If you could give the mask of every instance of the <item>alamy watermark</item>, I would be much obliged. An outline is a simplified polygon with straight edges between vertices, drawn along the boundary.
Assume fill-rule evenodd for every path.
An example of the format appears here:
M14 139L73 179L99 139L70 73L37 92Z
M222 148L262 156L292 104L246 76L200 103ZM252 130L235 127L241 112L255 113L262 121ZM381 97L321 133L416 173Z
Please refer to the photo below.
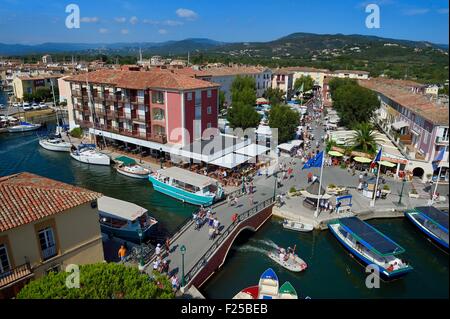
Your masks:
M74 4L70 4L66 6L65 12L70 14L66 17L65 24L68 29L79 29L80 27L80 9L78 5Z
M366 266L365 272L369 274L366 278L365 283L365 284L368 289L372 289L376 288L376 289L380 288L380 273L379 266L375 264L370 264Z
M80 288L80 270L78 265L74 264L70 264L66 267L65 271L70 274L66 277L66 281L65 283L67 288L72 289L76 288Z
M366 27L370 29L374 29L372 28L379 29L380 27L380 7L376 4L371 3L373 4L368 4L365 9L365 12L370 14L366 17L365 23Z

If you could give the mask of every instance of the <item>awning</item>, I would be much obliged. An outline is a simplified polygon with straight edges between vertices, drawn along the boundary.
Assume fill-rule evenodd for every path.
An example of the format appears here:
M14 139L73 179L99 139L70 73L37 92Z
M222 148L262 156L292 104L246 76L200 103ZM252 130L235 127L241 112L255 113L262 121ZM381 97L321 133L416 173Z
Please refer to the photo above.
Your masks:
M383 166L389 167L391 168L397 166L396 164L386 161L380 161L379 164Z
M245 156L254 157L263 154L269 150L269 148L265 146L257 144L250 144L246 146L235 151L235 153L245 155Z
M256 98L256 103L259 104L267 104L268 102L269 101L264 98L258 98L257 100Z
M208 163L210 164L230 169L235 167L248 161L248 160L252 158L241 154L231 153L212 161Z
M296 146L293 144L288 143L285 143L278 145L278 149L289 152L293 150Z
M354 157L353 160L355 160L357 162L364 163L368 163L372 162L372 160L368 158L362 157Z
M329 150L328 154L335 157L342 157L343 155L343 154L337 151L332 151L334 150L330 151Z
M114 160L117 161L121 162L125 165L128 166L136 164L136 161L133 159L125 156L121 156L119 157L118 157Z
M407 122L403 121L397 121L399 122L395 122L392 124L392 128L396 130L400 130L400 129L405 127L409 127L409 124Z
M301 140L293 140L288 143L291 144L295 146L296 147L298 147L302 145L303 143L303 141Z

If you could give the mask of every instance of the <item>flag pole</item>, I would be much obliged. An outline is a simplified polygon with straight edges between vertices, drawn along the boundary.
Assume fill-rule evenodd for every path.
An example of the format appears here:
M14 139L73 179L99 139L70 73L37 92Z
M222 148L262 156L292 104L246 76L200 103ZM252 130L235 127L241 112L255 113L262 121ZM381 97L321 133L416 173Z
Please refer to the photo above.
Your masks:
M434 203L435 193L436 195L438 184L439 184L439 180L441 175L442 169L443 166L441 165L439 169L439 171L436 182L435 188L433 193L432 196L430 203L430 205L431 207ZM444 155L447 150L448 146L446 146L444 153Z
M319 214L319 207L320 199L321 195L320 194L322 182L323 168L324 163L325 155L322 150L322 160L320 174L319 186L318 195L317 205L315 213L315 218L317 218Z
M379 178L380 174L380 166L381 166L378 162L377 177L376 182L373 194L371 203L370 204L371 207L374 207L375 205L376 197L376 193L378 189Z

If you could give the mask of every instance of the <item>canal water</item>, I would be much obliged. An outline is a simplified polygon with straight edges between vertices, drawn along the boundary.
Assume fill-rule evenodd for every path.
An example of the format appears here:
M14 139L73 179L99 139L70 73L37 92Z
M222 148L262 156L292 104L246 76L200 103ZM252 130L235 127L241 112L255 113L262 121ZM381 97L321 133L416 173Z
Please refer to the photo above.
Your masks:
M209 298L231 298L240 290L248 286L257 285L260 274L271 266L276 272L281 282L290 281L301 295L313 298L449 298L449 260L447 255L425 239L408 221L403 219L370 221L370 223L391 237L407 250L404 256L415 270L402 279L388 283L382 282L380 289L367 289L365 285L365 276L363 267L350 257L328 231L318 231L304 234L284 230L278 219L273 219L268 222L255 234L250 232L240 235L230 252L223 268L200 290ZM26 171L100 192L106 195L133 202L148 209L160 222L159 229L163 232L173 232L194 210L193 206L186 205L154 191L148 181L131 179L116 173L113 167L91 166L75 161L66 153L50 152L39 147L36 132L14 134L0 133L0 176ZM286 247L296 245L298 254L308 263L309 268L300 274L291 273L281 268L265 256L268 250L274 248L275 244Z

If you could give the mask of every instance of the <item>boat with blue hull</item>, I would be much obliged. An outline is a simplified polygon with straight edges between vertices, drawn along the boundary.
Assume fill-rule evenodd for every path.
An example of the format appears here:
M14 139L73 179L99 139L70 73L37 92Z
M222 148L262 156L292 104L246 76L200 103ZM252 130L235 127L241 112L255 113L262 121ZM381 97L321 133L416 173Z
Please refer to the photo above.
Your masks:
M349 217L335 220L327 224L331 232L346 249L352 255L365 265L374 265L378 266L381 279L390 280L395 279L403 276L410 272L413 268L404 260L396 256L405 252L404 249L388 237L380 232L370 225L356 217Z
M162 169L148 176L155 190L162 193L184 202L196 205L210 206L216 201L222 198L224 193L222 188L219 182L209 177L193 173L189 171L176 167L172 167L170 168Z
M444 249L448 251L449 247L449 231L448 227L449 223L449 214L438 209L432 206L426 206L422 207L417 207L413 209L409 210L405 212L405 216L421 231L429 238L434 242Z
M150 239L153 234L155 234L157 220L149 215L147 209L132 203L105 196L103 196L97 200L98 203L99 219L101 231L109 236L111 236L137 243ZM139 238L141 234L143 238Z

